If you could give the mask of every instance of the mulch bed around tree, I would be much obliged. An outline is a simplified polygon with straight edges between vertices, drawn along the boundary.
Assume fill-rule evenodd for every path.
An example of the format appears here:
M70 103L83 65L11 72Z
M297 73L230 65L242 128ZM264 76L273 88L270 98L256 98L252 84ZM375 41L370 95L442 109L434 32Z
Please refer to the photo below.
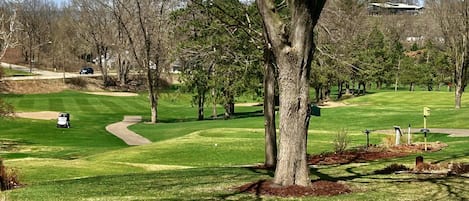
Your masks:
M401 157L415 153L419 153L424 151L424 144L414 144L412 145L405 145L386 147L372 146L367 149L360 149L342 152L343 153L326 153L315 155L308 155L308 163L311 165L325 165L344 164L370 161L382 159ZM318 196L331 196L353 192L345 183L339 182L326 181L322 180L312 182L311 187L293 186L281 187L268 180L261 180L256 182L247 184L237 188L238 192L256 194L257 196L264 195L270 196L289 197ZM428 144L428 151L438 151L447 146L446 144L437 142ZM256 167L256 169L272 169L261 165Z
M315 155L308 155L308 163L311 165L326 165L343 164L364 162L382 159L401 157L409 155L415 153L419 153L424 151L424 144L413 144L411 145L404 145L387 147L387 148L376 146L372 146L367 149L369 150L362 149L346 151L341 153L326 153ZM447 146L446 144L437 142L435 143L429 143L427 147L427 151L432 152L438 151Z

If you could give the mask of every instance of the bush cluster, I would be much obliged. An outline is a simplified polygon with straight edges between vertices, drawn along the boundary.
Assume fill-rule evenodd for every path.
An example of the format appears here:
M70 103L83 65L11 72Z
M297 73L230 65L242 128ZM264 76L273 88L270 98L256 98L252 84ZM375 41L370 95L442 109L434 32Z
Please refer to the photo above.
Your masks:
M16 170L10 168L6 168L3 163L3 160L0 159L0 187L1 191L3 191L13 189L19 186L20 186L19 179L18 181L18 176Z
M348 132L346 129L342 129L338 131L335 138L333 142L335 152L337 153L341 153L345 151L350 142L350 140L348 136Z
M14 109L12 105L8 103L1 99L0 100L0 117L8 117L12 115L14 111Z

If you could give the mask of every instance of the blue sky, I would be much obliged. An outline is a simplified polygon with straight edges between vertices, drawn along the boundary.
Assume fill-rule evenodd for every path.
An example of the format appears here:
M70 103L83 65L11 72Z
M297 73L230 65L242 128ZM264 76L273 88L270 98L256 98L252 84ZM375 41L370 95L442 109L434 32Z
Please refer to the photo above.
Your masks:
M69 2L69 0L52 0L59 5L61 5L65 2Z

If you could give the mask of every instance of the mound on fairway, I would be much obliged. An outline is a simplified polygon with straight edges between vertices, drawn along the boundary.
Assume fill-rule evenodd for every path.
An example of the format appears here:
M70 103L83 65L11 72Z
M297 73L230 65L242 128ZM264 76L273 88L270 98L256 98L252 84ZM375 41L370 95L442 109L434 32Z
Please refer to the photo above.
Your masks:
M15 113L15 117L32 119L43 120L52 120L57 118L59 113L60 112L50 111L41 111L39 112L19 112Z
M95 95L108 96L123 97L127 97L138 96L138 94L137 93L125 92L87 92L85 93Z

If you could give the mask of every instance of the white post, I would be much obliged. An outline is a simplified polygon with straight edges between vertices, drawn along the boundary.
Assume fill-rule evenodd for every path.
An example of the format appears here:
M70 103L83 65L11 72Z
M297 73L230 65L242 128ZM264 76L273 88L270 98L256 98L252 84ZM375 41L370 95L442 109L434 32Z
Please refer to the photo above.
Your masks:
M411 143L411 124L409 124L408 129L408 133L407 144L410 145Z
M395 136L396 134L395 139L395 145L399 145L400 144L400 140L401 132L400 126L394 126L395 130Z

